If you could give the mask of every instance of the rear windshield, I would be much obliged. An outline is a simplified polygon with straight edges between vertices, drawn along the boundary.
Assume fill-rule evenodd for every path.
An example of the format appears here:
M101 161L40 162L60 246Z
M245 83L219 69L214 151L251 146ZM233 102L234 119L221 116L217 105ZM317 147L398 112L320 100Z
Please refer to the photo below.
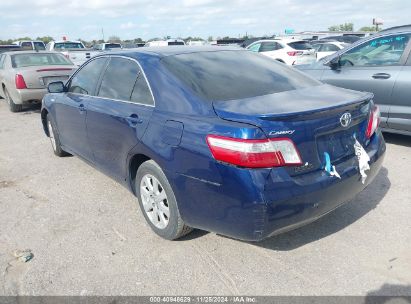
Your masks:
M57 49L81 49L85 47L80 43L76 42L63 42L61 43L55 43L54 48Z
M248 98L303 88L319 85L319 82L289 67L284 64L273 60L262 55L253 53L246 51L216 51L212 52L200 52L163 57L162 62L168 70L189 87L198 95L206 100L217 101L222 101Z
M106 44L105 47L107 49L121 48L121 45L120 44L112 43L108 43L110 44Z
M40 50L45 50L45 46L44 43L40 42L35 42L33 43L35 48L35 49Z
M57 54L47 53L43 54L39 53L35 53L31 54L17 54L11 56L12 67L15 68L32 66L51 65L73 65L70 61L61 54Z
M305 41L295 41L297 42L292 42L287 44L294 49L299 50L308 50L313 48L311 44Z
M181 45L185 45L184 42L180 41L182 42L176 41L172 41L174 42L168 42L169 47L170 46Z

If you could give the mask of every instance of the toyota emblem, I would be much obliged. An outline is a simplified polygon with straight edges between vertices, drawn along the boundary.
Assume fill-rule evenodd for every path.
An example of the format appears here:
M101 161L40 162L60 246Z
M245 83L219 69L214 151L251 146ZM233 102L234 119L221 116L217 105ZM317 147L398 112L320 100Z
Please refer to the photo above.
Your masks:
M349 113L344 113L340 118L340 122L342 127L346 128L347 127L351 124L352 118L351 114Z

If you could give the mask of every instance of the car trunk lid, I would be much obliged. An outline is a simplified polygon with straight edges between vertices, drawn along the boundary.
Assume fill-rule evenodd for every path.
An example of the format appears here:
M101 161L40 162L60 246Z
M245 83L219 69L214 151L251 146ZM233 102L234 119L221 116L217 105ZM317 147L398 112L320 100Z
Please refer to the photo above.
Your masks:
M368 143L365 135L370 107L370 101L374 95L370 93L360 92L338 88L328 85L321 85L303 89L238 100L214 102L213 106L217 115L222 119L255 125L262 129L268 138L277 138L286 137L292 139L299 151L304 165L302 169L296 173L308 172L324 166L324 153L328 153L332 163L336 164L354 155L354 136L363 146ZM345 125L342 116L347 113L352 119Z
M65 82L69 77L76 69L76 66L66 65L57 66L55 65L51 66L47 65L45 66L37 66L23 67L16 70L16 74L22 75L28 89L37 89L46 88L50 82L61 81Z

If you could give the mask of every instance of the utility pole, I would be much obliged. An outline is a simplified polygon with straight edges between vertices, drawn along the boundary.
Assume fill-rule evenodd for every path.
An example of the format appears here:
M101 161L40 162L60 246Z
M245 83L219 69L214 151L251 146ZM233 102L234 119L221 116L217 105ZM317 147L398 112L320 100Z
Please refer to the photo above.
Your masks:
M102 27L101 29L103 42L105 42L104 31L104 30Z

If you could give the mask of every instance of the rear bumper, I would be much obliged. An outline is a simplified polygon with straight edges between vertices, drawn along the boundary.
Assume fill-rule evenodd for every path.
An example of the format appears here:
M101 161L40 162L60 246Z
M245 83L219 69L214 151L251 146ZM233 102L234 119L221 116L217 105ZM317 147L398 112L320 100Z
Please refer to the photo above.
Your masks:
M370 170L366 171L367 175L366 183L362 184L358 170L357 161L354 157L337 165L337 171L341 174L341 179L329 176L322 170L312 172L292 177L284 168L249 170L223 165L218 169L223 177L221 184L212 183L184 175L177 175L172 185L175 192L182 218L190 226L248 241L258 241L276 234L291 230L311 222L332 211L344 203L349 201L370 184L378 173L382 165L385 153L385 143L379 130L373 137L366 149L370 159Z
M41 102L44 96L47 92L47 90L45 89L22 89L14 91L12 97L15 104L25 104L33 102Z

